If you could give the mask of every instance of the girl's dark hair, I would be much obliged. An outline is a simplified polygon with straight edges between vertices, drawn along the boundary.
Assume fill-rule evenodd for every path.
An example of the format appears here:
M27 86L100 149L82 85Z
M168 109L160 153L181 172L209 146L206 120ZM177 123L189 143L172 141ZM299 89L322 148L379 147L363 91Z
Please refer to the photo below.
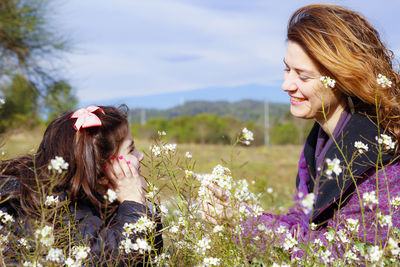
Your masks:
M76 120L70 118L73 112L67 112L61 115L49 124L37 151L34 155L27 155L4 161L0 165L2 179L18 180L20 188L14 192L7 192L9 197L19 198L21 207L25 212L34 213L40 205L39 191L38 184L42 194L65 193L72 202L80 200L87 200L99 208L103 206L102 201L98 194L101 187L99 183L99 179L108 179L105 174L105 167L112 156L116 157L120 145L129 132L127 117L128 108L124 105L118 108L107 106L100 106L104 111L105 115L98 110L93 113L101 120L102 125L88 128L81 128L77 131L73 128ZM57 156L61 157L69 164L67 172L54 175L54 171L48 168L51 160Z

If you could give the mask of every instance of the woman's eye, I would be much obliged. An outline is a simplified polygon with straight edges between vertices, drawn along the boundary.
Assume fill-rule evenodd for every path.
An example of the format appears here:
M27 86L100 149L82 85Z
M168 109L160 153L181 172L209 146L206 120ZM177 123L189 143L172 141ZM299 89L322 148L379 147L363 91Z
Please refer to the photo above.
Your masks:
M132 147L129 152L129 153L133 153L135 149L135 147Z
M310 78L308 77L303 75L299 75L299 79L303 81L306 81Z

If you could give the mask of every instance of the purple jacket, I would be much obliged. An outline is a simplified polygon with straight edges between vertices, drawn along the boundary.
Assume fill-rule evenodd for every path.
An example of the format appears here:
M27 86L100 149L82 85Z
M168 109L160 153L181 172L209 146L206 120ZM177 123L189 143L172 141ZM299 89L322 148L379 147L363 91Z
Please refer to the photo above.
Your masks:
M244 243L255 243L258 247L266 249L271 246L283 246L286 251L297 252L291 255L301 256L304 251L288 246L284 247L285 241L289 233L300 242L321 242L327 245L329 238L328 230L333 228L338 240L344 241L328 246L334 255L345 251L346 239L354 238L381 246L385 245L387 240L389 227L391 226L400 228L400 209L399 204L392 203L396 200L400 201L400 161L392 160L393 156L390 150L386 150L384 144L377 143L378 129L369 119L362 115L355 113L337 138L337 146L334 142L327 151L325 159L339 159L341 172L333 172L329 175L328 167L325 163L320 176L315 178L315 149L319 126L316 122L308 137L300 158L296 183L296 192L294 196L295 205L285 215L276 215L265 213L256 217L252 217L241 223ZM368 146L368 151L359 152L354 145L356 141L361 141ZM309 193L314 193L314 202L307 206L307 199L311 199ZM351 227L355 222L357 231ZM262 238L253 238L257 236Z

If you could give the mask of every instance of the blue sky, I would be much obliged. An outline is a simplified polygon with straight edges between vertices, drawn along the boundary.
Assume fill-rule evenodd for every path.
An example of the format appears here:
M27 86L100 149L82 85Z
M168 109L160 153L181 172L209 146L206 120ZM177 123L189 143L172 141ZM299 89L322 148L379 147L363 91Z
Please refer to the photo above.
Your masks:
M234 87L252 84L275 86L279 91L284 67L282 62L285 52L285 33L287 20L298 7L318 1L284 0L277 1L267 0L113 0L59 0L56 7L56 17L57 28L68 35L72 43L72 49L63 60L64 74L71 82L80 101L85 102L101 102L108 99L141 96L214 87ZM389 47L400 55L400 31L396 22L400 8L400 1L341 0L328 2L343 5L360 12L376 27Z

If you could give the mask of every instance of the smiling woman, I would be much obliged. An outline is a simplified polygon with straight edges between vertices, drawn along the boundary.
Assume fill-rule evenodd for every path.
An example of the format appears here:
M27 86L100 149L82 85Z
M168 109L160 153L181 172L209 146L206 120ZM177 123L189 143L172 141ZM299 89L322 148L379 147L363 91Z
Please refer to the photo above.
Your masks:
M296 117L315 120L314 126L309 134L299 161L294 200L296 204L285 215L262 214L241 222L240 240L246 244L253 243L263 251L272 245L282 247L291 254L292 263L308 253L316 253L322 263L334 263L334 257L344 256L345 263L376 261L361 251L348 245L350 239L374 245L373 250L380 251L386 245L394 227L400 228L400 163L398 159L400 131L400 76L395 70L392 52L383 45L378 33L362 15L337 5L315 4L300 8L291 16L287 31L288 45L284 62L286 66L282 88L290 95L291 113ZM214 202L202 204L210 221L217 219L233 220L233 207L242 206L231 199L227 193L214 184L209 187L214 193Z

